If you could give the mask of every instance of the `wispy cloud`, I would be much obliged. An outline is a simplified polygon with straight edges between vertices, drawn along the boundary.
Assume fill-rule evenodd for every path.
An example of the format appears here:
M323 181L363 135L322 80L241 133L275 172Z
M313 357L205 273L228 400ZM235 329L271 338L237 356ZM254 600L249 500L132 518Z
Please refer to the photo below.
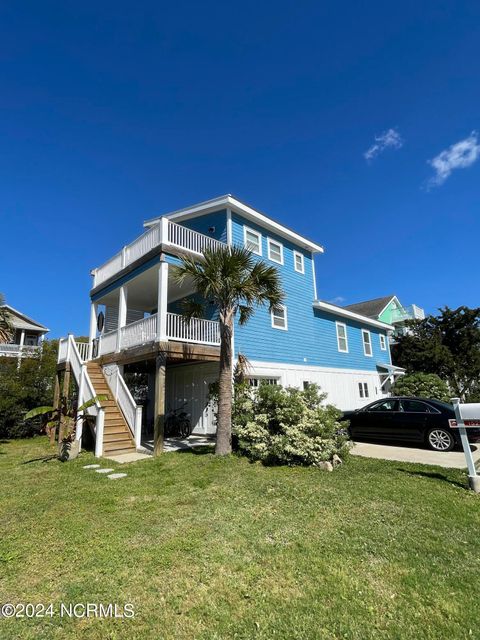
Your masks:
M364 154L364 158L368 161L372 160L386 149L391 148L398 149L402 147L404 143L402 138L399 133L395 128L390 128L379 136L375 136L375 141Z
M480 145L478 139L478 133L474 130L468 137L452 145L428 162L434 168L436 172L435 176L430 179L427 184L427 188L429 188L442 185L454 170L468 167L475 163L480 157Z
M337 305L340 305L345 302L345 298L341 296L337 296L327 302Z

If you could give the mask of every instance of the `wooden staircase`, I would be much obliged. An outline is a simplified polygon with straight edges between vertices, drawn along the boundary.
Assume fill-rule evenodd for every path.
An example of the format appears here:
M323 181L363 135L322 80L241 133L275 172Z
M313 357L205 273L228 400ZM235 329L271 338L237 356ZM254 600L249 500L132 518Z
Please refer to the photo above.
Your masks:
M100 402L105 409L104 435L103 448L103 455L108 456L136 452L135 443L127 423L123 415L114 398L103 373L102 367L97 362L87 362L87 370L95 391L95 395L109 395L109 400Z

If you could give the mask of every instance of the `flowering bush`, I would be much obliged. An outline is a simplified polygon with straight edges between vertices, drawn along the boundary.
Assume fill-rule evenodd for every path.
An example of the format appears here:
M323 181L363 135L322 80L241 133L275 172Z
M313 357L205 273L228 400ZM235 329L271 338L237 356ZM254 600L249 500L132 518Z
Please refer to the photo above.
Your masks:
M233 423L234 449L253 460L259 460L267 464L298 465L316 465L331 460L335 454L342 457L348 453L349 443L345 433L345 423L339 423L340 411L331 405L323 406L327 394L320 393L318 386L312 384L304 391L292 388L285 389L277 385L261 384L257 389L253 389L246 383L236 384L232 419Z

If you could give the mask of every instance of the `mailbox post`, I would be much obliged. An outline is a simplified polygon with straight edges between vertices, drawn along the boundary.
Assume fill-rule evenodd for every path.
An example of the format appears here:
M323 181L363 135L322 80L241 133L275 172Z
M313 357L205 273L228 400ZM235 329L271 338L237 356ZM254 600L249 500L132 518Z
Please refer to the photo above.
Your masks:
M480 477L477 473L470 446L468 441L467 430L468 427L480 427L480 403L461 404L459 398L453 398L451 401L455 410L456 422L455 426L459 429L459 433L467 465L469 480L469 485L471 489L477 493L480 493Z

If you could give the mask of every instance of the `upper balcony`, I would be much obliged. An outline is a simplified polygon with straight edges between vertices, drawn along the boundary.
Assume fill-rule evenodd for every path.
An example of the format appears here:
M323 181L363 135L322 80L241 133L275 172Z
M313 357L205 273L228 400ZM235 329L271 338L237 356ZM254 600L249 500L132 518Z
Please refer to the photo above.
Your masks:
M0 346L0 357L23 357L27 358L30 357L34 357L40 354L41 350L41 345L22 345L18 344L6 343L2 343Z
M394 309L392 312L391 321L392 324L399 324L409 320L422 320L425 318L425 314L424 310L416 305L412 304L411 306Z
M159 223L152 227L101 266L94 270L93 288L94 289L155 249L161 246L167 251L171 249L201 256L206 249L215 249L226 245L218 240L175 223L163 217Z

